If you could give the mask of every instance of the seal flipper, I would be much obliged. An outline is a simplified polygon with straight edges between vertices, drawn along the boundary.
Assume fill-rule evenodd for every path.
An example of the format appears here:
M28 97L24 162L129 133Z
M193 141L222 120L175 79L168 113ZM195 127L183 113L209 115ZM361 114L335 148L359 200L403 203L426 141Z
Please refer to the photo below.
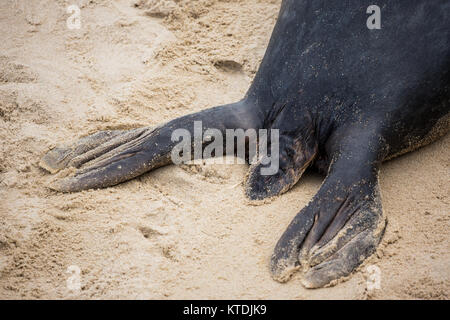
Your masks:
M267 166L260 161L250 166L248 177L246 183L246 195L252 200L261 200L265 198L276 196L288 191L298 182L304 172L313 160L317 152L317 144L311 135L292 138L285 135L281 135L279 143L279 170L273 175L261 175L261 169Z
M224 133L226 129L247 128L257 128L261 126L260 122L245 102L241 101L237 103L213 108L178 118L156 128L143 128L126 131L101 132L94 135L83 138L77 143L70 147L57 148L51 151L42 159L41 164L43 168L54 172L66 167L71 167L79 168L73 176L57 180L50 185L52 189L65 192L74 192L87 189L109 187L131 179L157 168L171 163L171 152L177 142L172 141L172 133L177 129L187 129L193 137L194 121L201 121L203 129L214 128Z
M339 137L340 141L337 148L333 151L332 162L326 179L318 192L312 200L293 220L275 247L270 266L274 280L287 281L293 272L301 268L306 273L302 283L307 287L312 288L321 287L337 279L349 274L365 259L373 253L382 237L386 223L382 210L378 182L378 168L382 155L379 136L374 132L366 128L360 131L356 129L350 130L347 135L342 132L333 136Z
M61 170L68 167L73 167L78 168L86 162L87 162L132 140L139 136L139 135L148 128L138 128L140 129L124 130L107 130L98 132L80 139L76 142L68 146L59 146L49 151L41 160L39 165L44 169L52 173L56 173Z
M271 130L275 129L279 129L279 143L278 154L271 154L272 159L277 156L278 160L278 171L272 175L263 175L261 169L266 168L268 164L263 164L261 160L251 165L246 182L246 195L252 200L261 200L265 198L277 196L291 189L299 180L304 172L313 161L317 154L318 150L318 143L313 122L312 117L307 111L303 112L297 112L297 106L295 102L288 102L274 107L266 118L266 124Z
M386 225L386 219L383 215L378 183L376 178L371 181L367 179L355 184L349 191L349 196L344 201L330 222L328 217L318 218L309 232L302 245L298 259L305 272L302 282L305 287L310 288L323 287L332 281L348 275L355 269L368 257L374 253L384 233Z

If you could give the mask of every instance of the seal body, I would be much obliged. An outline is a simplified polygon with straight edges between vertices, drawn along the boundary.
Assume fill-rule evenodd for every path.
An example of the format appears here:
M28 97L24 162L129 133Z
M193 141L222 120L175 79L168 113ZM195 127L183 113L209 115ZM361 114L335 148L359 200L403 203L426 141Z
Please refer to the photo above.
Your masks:
M278 129L280 134L279 149L280 170L274 175L266 176L259 174L264 162L257 162L251 165L245 188L249 199L262 199L278 195L290 189L308 167L313 166L326 175L321 188L308 205L297 214L277 244L269 268L275 280L286 281L295 270L303 269L303 284L308 287L320 287L349 274L367 257L374 252L384 232L386 220L382 210L378 176L381 162L429 143L448 132L450 103L450 2L445 0L425 1L381 0L377 3L381 10L381 29L372 30L367 27L367 9L372 3L366 0L331 1L319 0L284 0L264 59L246 96L239 102L184 116L154 129L144 128L127 131L105 131L82 139L73 145L54 149L43 158L41 166L52 172L71 166L79 168L75 175L57 181L50 187L65 192L112 186L171 162L170 153L175 144L171 139L171 132L182 127L192 132L194 121L203 121L203 128L215 128L223 132L227 129Z
M284 1L276 27L266 55L248 95L251 102L268 110L279 105L286 105L290 110L283 110L291 120L292 126L296 126L294 119L308 112L313 120L318 141L330 141L328 150L332 149L334 139L333 128L346 127L352 123L376 123L387 148L381 158L386 159L419 146L433 129L436 136L444 134L446 129L442 119L449 113L450 28L449 1L380 1L382 29L378 30L369 30L366 25L366 8L371 5L371 1L348 1L344 3L320 1Z

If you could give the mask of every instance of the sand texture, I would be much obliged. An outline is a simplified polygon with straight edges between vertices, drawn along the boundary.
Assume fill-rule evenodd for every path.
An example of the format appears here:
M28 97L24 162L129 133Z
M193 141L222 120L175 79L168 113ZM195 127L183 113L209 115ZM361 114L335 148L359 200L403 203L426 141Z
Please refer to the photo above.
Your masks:
M113 188L69 194L57 193L45 187L52 177L38 166L40 158L51 148L102 129L131 128L160 124L176 117L217 105L239 101L249 87L264 53L279 10L280 0L93 0L89 1L37 0L1 0L0 5L0 240L0 298L108 299L112 298L163 299L384 299L448 299L450 294L450 135L430 145L384 164L381 173L382 203L389 221L386 234L377 252L347 280L328 288L309 290L302 287L300 273L283 285L271 279L268 267L269 258L277 241L293 217L315 194L324 178L308 172L291 191L271 201L255 205L247 201L241 184L248 169L245 165L190 165L165 167ZM81 29L68 30L66 8L74 2L81 8ZM375 266L380 269L381 288L372 290L367 289L368 266ZM81 290L68 290L69 266L80 268Z

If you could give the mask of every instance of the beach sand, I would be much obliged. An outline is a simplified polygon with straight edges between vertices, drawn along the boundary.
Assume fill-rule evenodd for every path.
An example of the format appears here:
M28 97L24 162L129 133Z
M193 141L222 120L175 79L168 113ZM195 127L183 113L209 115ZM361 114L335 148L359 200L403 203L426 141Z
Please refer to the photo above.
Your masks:
M295 274L289 282L281 284L271 279L268 262L277 241L293 217L315 194L324 178L308 172L291 191L273 200L256 205L245 199L242 182L247 170L247 165L190 165L165 167L115 187L70 194L57 193L46 187L52 175L39 168L39 160L51 148L103 129L136 127L160 124L179 116L241 99L250 85L264 53L279 10L281 0L187 0L165 1L136 0L46 1L5 0L0 2L0 231L0 298L61 299L335 299L448 299L450 292L450 182L450 135L420 150L385 163L381 171L382 203L389 221L386 234L377 252L346 280L328 288L308 290L300 286L301 274ZM80 7L81 29L69 29L67 7L75 3ZM379 289L369 289L374 270L379 271ZM74 277L80 280L80 291L70 286Z

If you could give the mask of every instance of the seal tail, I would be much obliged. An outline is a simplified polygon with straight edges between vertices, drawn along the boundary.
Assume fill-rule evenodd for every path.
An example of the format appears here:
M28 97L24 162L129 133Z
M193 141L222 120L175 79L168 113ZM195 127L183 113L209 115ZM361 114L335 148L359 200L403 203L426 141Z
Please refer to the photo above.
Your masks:
M270 160L277 163L278 167L269 174L263 172L267 170L268 164L261 158L251 165L246 183L246 193L249 198L253 200L258 200L279 195L291 189L299 180L307 168L314 160L318 153L318 141L312 116L306 112L300 114L293 112L294 108L285 104L274 107L266 123L272 129L278 129L279 135L278 141L269 141L271 149ZM274 143L278 144L276 148L272 148ZM291 123L296 125L290 127ZM274 165L269 163L271 167Z

